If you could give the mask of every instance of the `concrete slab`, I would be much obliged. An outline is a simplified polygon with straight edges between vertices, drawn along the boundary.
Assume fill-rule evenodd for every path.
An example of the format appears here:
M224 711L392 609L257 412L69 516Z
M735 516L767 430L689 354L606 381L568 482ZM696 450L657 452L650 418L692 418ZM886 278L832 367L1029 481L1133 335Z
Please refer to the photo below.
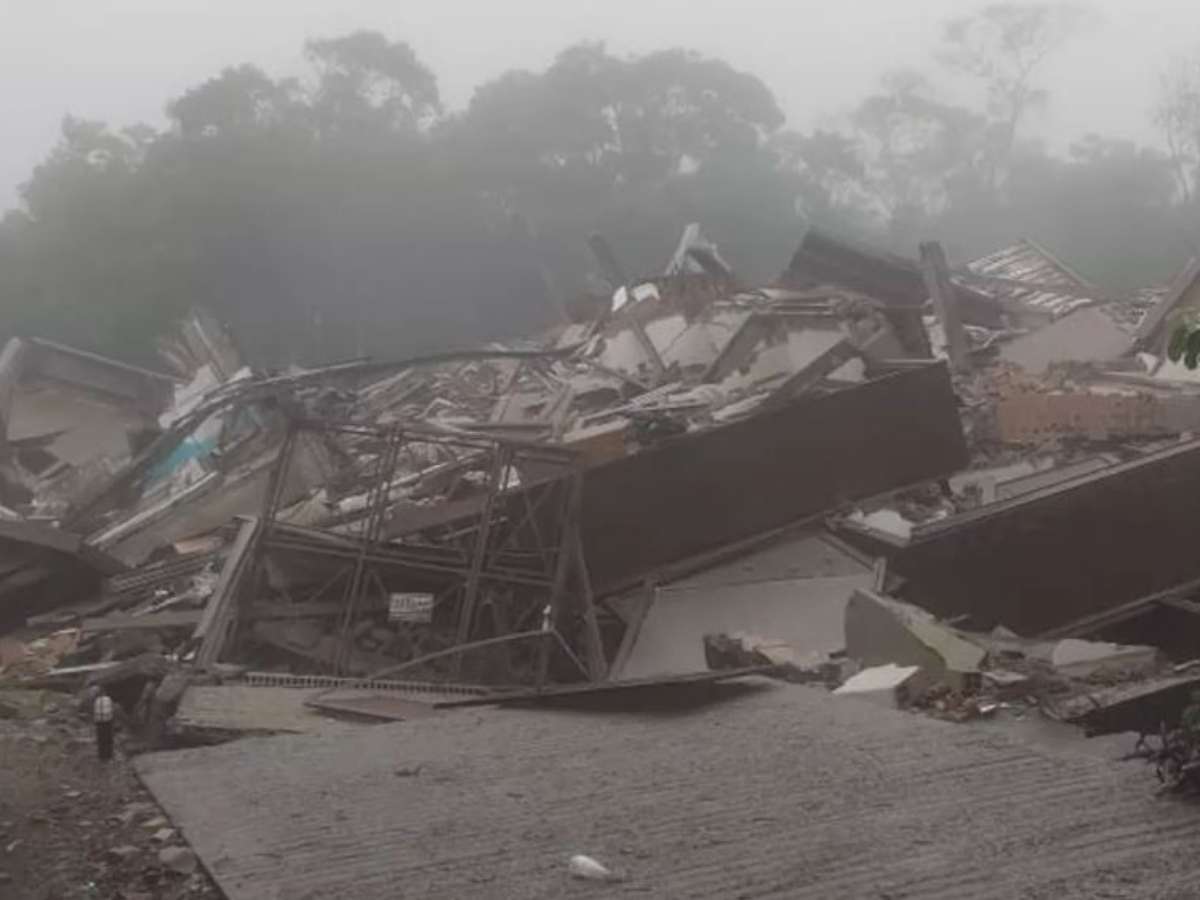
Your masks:
M773 686L698 710L663 715L492 709L457 712L429 720L373 726L349 734L251 738L216 747L142 756L135 761L141 776L231 900L315 900L319 898L560 898L579 894L665 898L920 898L924 900L1193 898L1200 873L1200 819L1193 806L1156 799L1154 777L1141 762L1121 764L1022 743L993 728L955 725L830 697L819 689ZM570 880L568 859L582 852L627 877L619 884L587 886Z
M854 697L894 708L906 706L906 695L903 689L905 684L920 670L918 666L899 666L890 663L864 670L854 675L832 693L836 696Z
M1070 313L1051 324L1006 344L999 353L1002 358L1036 374L1044 372L1051 363L1073 361L1108 361L1124 355L1132 345L1132 337L1102 310L1088 307Z
M305 701L319 692L311 689L238 685L192 685L184 693L175 716L177 722L182 726L229 731L311 733L329 730L345 730L348 726L305 706Z
M871 572L827 578L805 578L725 584L704 583L694 588L673 587L660 589L643 623L626 664L616 677L629 678L683 674L707 670L702 640L706 634L748 633L788 643L801 655L812 652L828 653L844 646L843 622L846 603L855 588L870 588L875 576Z

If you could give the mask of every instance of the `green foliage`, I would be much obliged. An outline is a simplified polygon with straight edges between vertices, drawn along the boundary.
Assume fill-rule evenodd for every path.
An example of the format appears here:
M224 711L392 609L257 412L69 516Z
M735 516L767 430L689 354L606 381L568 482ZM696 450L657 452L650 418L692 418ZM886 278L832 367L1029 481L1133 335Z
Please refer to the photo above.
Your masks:
M1177 363L1182 361L1186 368L1194 371L1200 363L1200 321L1193 316L1188 316L1176 324L1172 330L1168 341L1167 356L1170 361Z
M170 101L163 131L66 119L59 142L21 189L22 207L0 221L0 337L33 333L135 360L150 361L151 341L192 305L206 305L235 326L251 353L262 363L313 362L364 353L386 356L524 334L548 324L592 284L586 237L596 230L606 235L630 273L657 272L686 223L699 220L746 281L775 278L809 223L829 225L912 255L919 240L940 237L959 261L1027 236L1044 243L1110 290L1130 289L1163 278L1185 258L1195 210L1179 196L1177 160L1126 143L1090 136L1063 158L1011 140L989 104L972 110L948 101L919 73L893 74L850 112L851 131L790 131L768 86L726 63L677 48L624 58L593 42L566 48L543 72L510 71L479 87L463 112L445 113L435 75L406 43L363 31L307 43L308 75L280 80L250 64L228 68ZM947 40L963 46L995 34L1008 12L950 29ZM1011 62L1003 43L989 45L993 67ZM1050 33L1010 31L1049 49ZM995 178L1003 154L1005 178Z

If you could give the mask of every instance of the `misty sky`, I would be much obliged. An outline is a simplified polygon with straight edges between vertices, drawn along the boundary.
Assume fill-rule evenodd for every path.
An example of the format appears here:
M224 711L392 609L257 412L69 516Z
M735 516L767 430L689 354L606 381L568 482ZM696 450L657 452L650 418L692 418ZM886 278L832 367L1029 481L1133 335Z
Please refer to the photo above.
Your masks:
M761 77L774 91L794 127L807 128L824 123L865 94L884 70L904 66L927 65L943 19L973 7L963 0L641 0L196 0L0 0L0 209L15 204L17 187L53 144L64 113L126 125L138 120L161 125L165 101L228 65L253 61L273 75L300 73L302 41L366 27L409 42L438 75L445 98L452 107L464 105L475 85L511 67L542 68L566 45L584 39L604 39L616 53L639 52L680 45L718 56ZM1094 0L1102 23L1067 47L1046 71L1043 80L1053 93L1051 108L1035 126L1057 146L1089 131L1158 141L1148 117L1163 65L1174 54L1200 51L1200 3L1186 0Z

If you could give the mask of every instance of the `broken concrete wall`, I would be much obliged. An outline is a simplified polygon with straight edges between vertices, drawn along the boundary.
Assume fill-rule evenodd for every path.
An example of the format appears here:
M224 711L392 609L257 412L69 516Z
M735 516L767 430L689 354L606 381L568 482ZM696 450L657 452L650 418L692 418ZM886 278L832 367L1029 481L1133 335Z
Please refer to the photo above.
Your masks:
M1023 444L1039 444L1057 437L1084 437L1094 440L1107 440L1128 437L1158 436L1200 430L1200 395L1192 394L1165 396L1131 390L1122 392L1077 391L1048 393L1024 392L1005 397L996 404L997 435L1004 443Z
M822 396L807 396L785 406L726 426L671 440L638 454L588 471L584 482L583 537L591 578L601 590L637 580L661 566L810 517L851 500L948 475L966 464L967 453L947 370L942 364L932 364Z
M58 459L77 467L99 458L126 459L132 454L130 435L156 426L154 419L126 406L90 392L55 384L26 383L18 386L14 394L9 416L8 440L13 443L41 436L53 436L42 448Z
M1021 634L1035 634L1200 577L1200 555L1196 548L1196 524L1200 519L1200 442L1192 442L1059 485L934 523L921 529L906 548L890 548L893 570L908 580L905 597L942 617L969 615L973 624L986 628L1002 624Z
M53 492L60 507L74 478L69 468L108 471L130 457L145 434L157 430L157 417L169 403L175 384L172 378L48 341L16 338L9 341L0 355L0 435L10 453L6 453L8 481L21 481L38 501L51 479L56 482Z
M262 509L275 460L275 454L268 454L232 472L209 474L181 493L151 502L91 537L90 542L130 565L140 563L156 549L172 542L222 526L236 517L257 515ZM295 502L329 477L330 469L319 443L312 435L299 438L282 496L284 504Z

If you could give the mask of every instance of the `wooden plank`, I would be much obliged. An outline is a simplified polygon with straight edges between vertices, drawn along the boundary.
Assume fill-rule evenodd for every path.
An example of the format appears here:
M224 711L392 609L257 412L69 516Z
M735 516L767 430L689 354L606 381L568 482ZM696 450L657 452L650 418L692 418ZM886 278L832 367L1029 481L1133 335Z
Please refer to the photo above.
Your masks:
M537 703L562 698L600 696L618 693L653 693L695 686L712 684L752 676L768 676L777 670L772 664L739 669L719 670L671 676L565 684L533 689L526 689L475 697L468 697L436 701L435 708L454 708L491 705Z
M575 558L575 572L580 588L580 593L583 603L586 638L586 658L590 677L595 681L604 680L607 673L602 639L595 607L595 599L581 543L576 525L574 531L571 550Z
M193 634L193 638L202 640L196 655L196 665L203 668L216 662L225 639L232 616L235 600L245 574L249 569L253 548L260 530L260 519L250 518L243 521L233 545L226 559L216 586L202 617Z
M646 617L655 600L657 591L654 582L646 581L639 593L620 645L608 673L609 680L619 679L636 643Z
M1038 638L1045 640L1079 637L1085 637L1102 629L1137 617L1150 611L1152 607L1162 605L1174 606L1174 601L1180 600L1188 594L1200 589L1200 579L1193 579L1186 582L1115 607L1071 621L1061 626L1039 633ZM1190 613L1192 609L1183 609Z
M201 610L170 610L141 616L115 615L96 618L84 618L80 631L85 633L118 630L135 630L180 627L194 628L200 621L204 614Z
M294 603L264 603L251 605L243 613L243 617L248 620L277 619L335 616L342 612L342 604L335 602L296 602Z
M957 304L957 296L950 278L944 250L938 242L925 242L920 245L921 269L927 289L933 301L938 317L942 324L951 366L956 371L962 371L969 366L967 339Z

